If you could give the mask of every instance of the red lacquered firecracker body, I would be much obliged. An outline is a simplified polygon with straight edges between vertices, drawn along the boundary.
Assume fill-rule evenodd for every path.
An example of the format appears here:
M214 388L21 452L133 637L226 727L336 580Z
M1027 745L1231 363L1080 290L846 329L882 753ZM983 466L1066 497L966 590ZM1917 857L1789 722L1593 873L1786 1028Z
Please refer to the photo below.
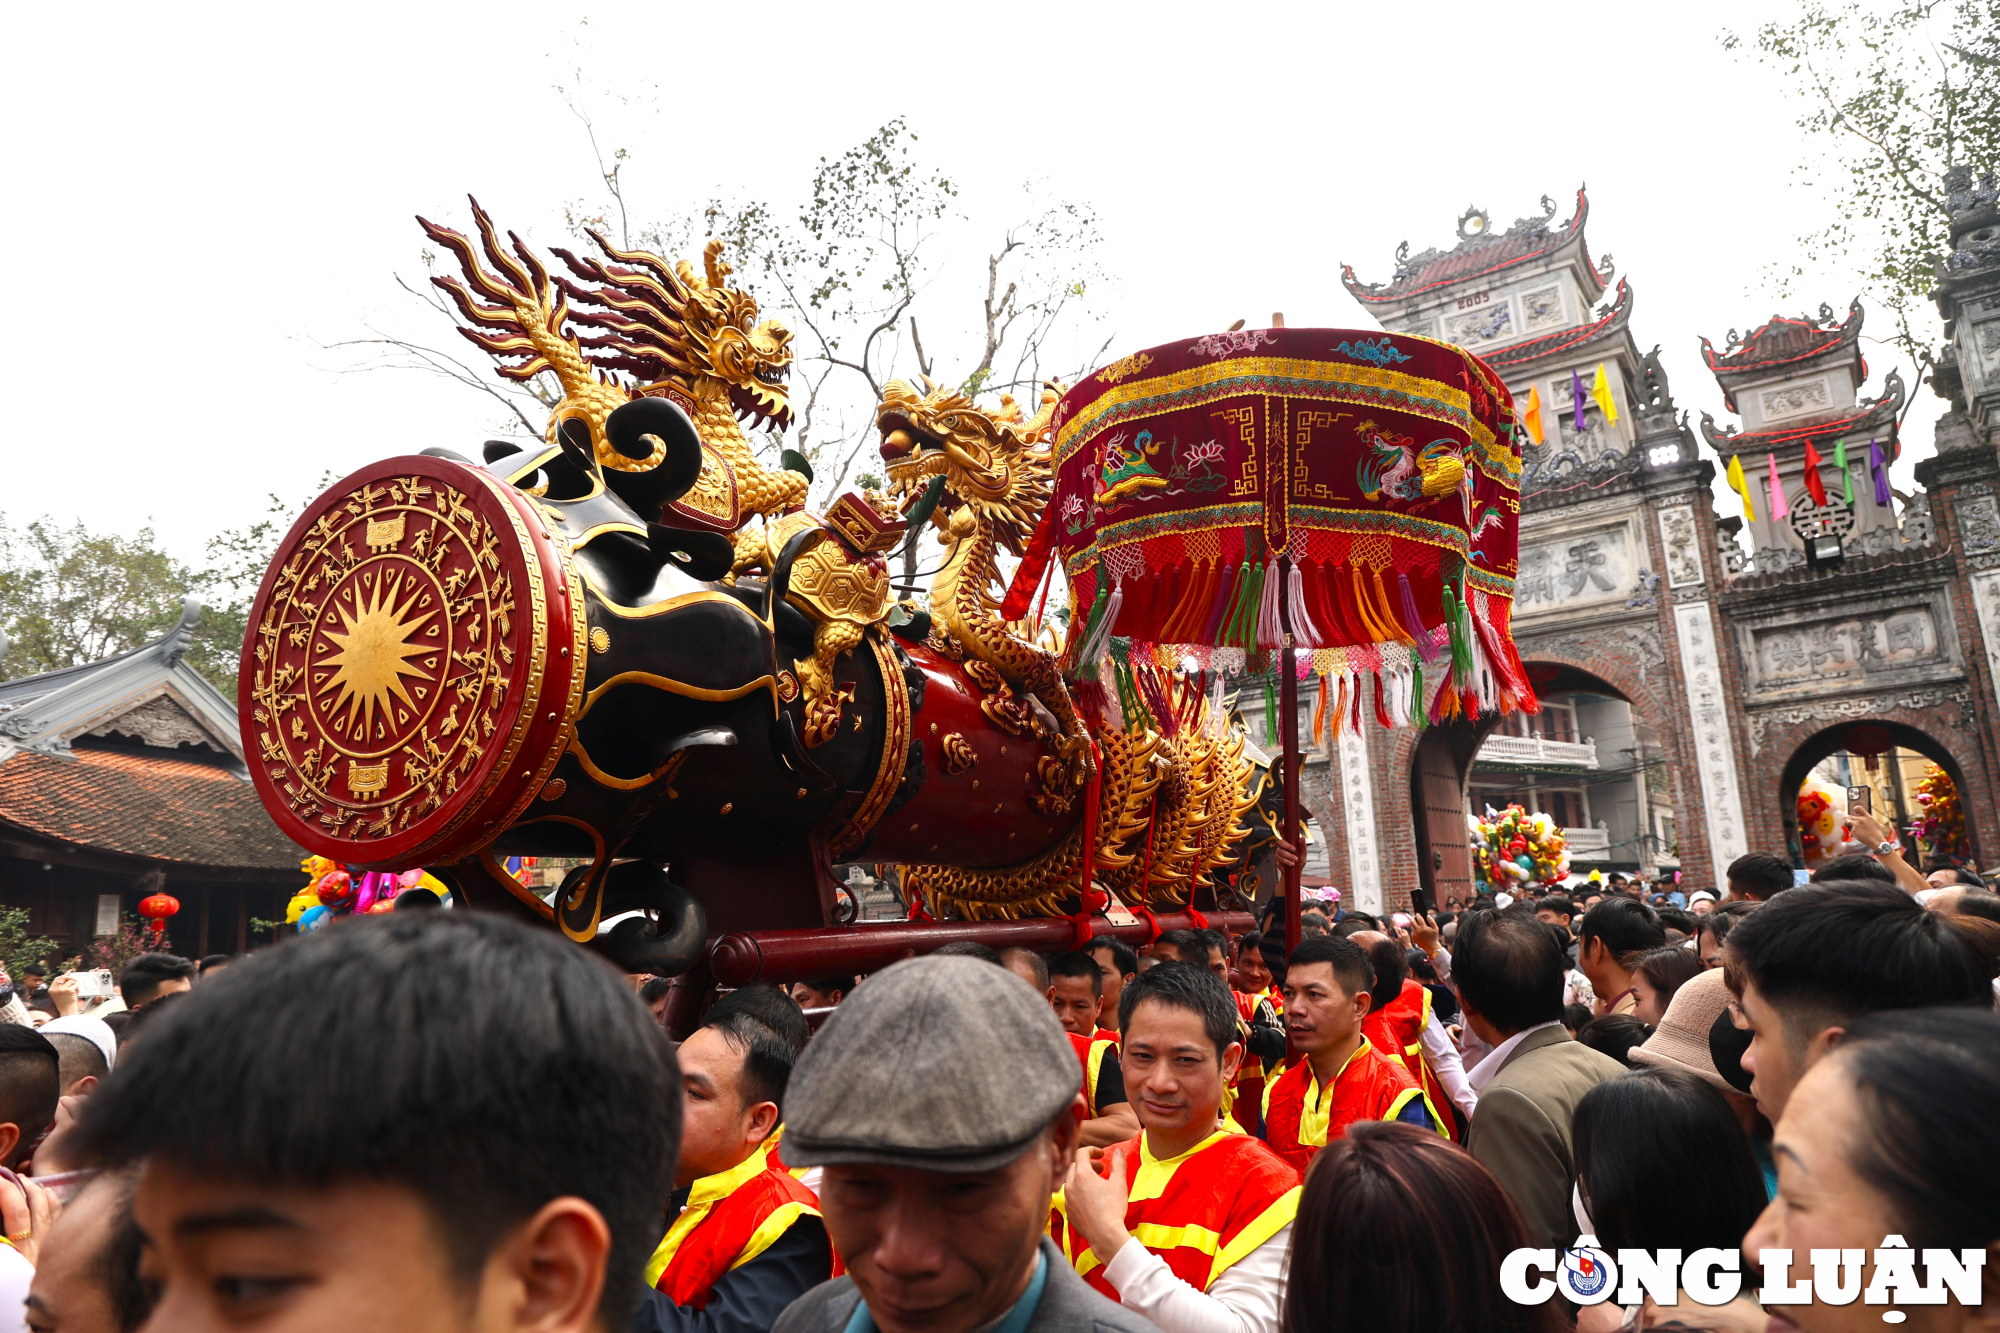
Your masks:
M150 929L155 936L164 934L166 919L178 913L181 906L177 898L162 892L153 894L141 900L137 909L140 915L149 920Z

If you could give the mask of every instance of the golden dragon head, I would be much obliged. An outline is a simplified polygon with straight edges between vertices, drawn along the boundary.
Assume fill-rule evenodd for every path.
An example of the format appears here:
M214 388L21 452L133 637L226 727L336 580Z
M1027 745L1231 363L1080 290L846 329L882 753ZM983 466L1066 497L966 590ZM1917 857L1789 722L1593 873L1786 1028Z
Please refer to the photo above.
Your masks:
M791 420L786 380L793 361L790 330L777 320L760 320L756 299L728 284L733 268L722 260L723 241L712 238L705 247L702 273L685 259L671 268L657 254L616 248L594 230L590 237L610 262L555 250L574 274L593 285L583 286L557 275L555 281L576 308L569 313L572 321L604 332L578 340L595 366L629 372L646 386L673 383L699 399L726 394L737 416L783 428Z
M1044 390L1040 410L1030 419L1011 395L1002 394L998 412L979 407L964 392L938 387L925 376L925 392L902 379L887 383L876 415L890 491L908 511L933 477L943 477L946 482L932 521L947 531L956 512L991 524L995 537L1018 555L1048 500L1051 486L1051 458L1045 432L1061 392L1054 385Z

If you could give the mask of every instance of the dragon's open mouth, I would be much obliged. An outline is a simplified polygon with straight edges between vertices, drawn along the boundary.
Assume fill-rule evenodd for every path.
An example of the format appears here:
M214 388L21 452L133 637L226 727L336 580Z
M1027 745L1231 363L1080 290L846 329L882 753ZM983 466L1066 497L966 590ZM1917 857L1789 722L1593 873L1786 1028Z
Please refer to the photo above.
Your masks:
M783 387L788 379L788 366L765 365L758 368L753 372L755 378L764 384L776 387Z
M945 472L948 460L943 440L919 429L905 414L885 410L878 419L881 436L880 452L885 463L890 493L903 499L905 511L923 491L928 480Z

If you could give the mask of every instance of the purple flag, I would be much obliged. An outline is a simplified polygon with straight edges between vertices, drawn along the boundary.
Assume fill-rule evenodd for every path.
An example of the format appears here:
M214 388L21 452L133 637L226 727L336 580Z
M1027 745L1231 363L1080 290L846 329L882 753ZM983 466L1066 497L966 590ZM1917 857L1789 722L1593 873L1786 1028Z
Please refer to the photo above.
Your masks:
M1892 502L1892 497L1884 461L1875 439L1871 439L1869 447L1869 467L1874 480L1875 502L1881 506L1889 506Z
M1572 370L1573 390L1573 417L1575 430L1580 433L1584 432L1587 428L1584 406L1585 392L1581 383L1579 371Z

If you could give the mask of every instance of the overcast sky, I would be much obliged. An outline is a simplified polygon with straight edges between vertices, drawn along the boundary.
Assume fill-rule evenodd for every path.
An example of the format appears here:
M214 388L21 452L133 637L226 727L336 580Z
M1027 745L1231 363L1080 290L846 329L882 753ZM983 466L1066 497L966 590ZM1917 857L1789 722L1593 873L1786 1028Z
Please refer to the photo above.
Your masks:
M1821 270L1796 297L1779 299L1771 266L1791 263L1824 202L1792 169L1812 155L1771 72L1721 48L1719 33L1791 11L1777 0L1683 0L1679 4L914 5L402 3L327 6L33 5L10 14L6 248L15 313L0 324L14 385L0 512L130 530L151 522L179 555L197 557L207 535L253 516L267 491L302 500L321 474L437 444L472 451L496 422L490 399L416 373L344 373L352 358L324 346L382 328L440 338L391 277L422 274L416 212L465 228L467 191L540 245L563 244L562 205L600 195L582 127L553 88L579 66L602 144L628 146L634 211L664 218L716 195L794 200L820 156L840 153L898 114L921 134L920 155L964 184L965 221L943 235L936 283L977 308L985 248L1021 211L1021 184L1098 210L1111 285L1097 297L1112 355L1281 310L1292 325L1371 325L1338 281L1343 260L1372 282L1388 278L1396 244L1450 245L1459 212L1477 203L1502 226L1589 183L1592 252L1609 252L1636 289L1633 329L1642 350L1660 342L1679 404L1728 422L1696 341L1855 295L1851 273ZM1906 429L1899 486L1928 445L1937 402L1926 390ZM1894 355L1880 346L1870 353L1873 394Z

